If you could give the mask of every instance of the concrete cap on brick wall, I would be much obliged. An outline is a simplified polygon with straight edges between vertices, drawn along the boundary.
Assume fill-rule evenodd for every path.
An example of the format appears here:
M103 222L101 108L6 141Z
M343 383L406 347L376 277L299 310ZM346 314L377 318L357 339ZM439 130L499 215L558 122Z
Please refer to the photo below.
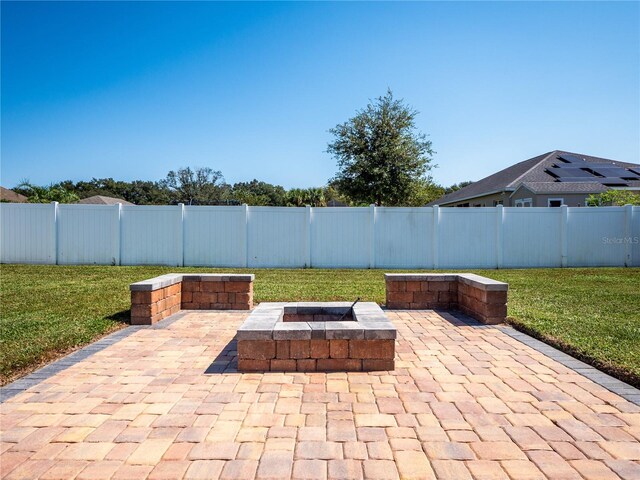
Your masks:
M130 284L130 291L151 291L156 290L170 286L182 282L182 274L165 274L154 278Z
M249 282L254 281L255 275L253 274L183 274L183 281L218 282Z
M185 274L171 273L134 283L130 284L130 291L152 291L163 288L185 281L194 281L205 282L209 281L232 282L254 282L255 274Z
M469 285L482 290L491 291L507 291L509 284L478 275L469 273L459 274L444 273L444 274L433 273L421 274L387 274L385 276L385 282L395 282L418 281L429 282L446 281L451 282L455 281Z
M491 291L508 291L508 283L498 281L485 277L474 274L458 274L458 282L466 284L482 290Z
M453 274L449 273L445 274L434 273L422 274L417 274L387 273L384 274L385 280L389 282L422 281L456 281L458 276L457 274Z
M320 339L395 339L397 335L396 328L377 304L373 302L359 302L353 308L353 321L315 321L283 322L284 313L289 314L311 315L318 314L340 315L347 312L352 302L299 302L297 303L261 303L249 316L237 331L237 340L297 340Z

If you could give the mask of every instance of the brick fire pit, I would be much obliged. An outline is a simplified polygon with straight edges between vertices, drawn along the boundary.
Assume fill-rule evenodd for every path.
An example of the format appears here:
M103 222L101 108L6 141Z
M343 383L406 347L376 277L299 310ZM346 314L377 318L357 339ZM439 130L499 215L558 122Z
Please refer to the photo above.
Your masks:
M357 303L351 310L351 302L301 302L297 303L261 303L246 320L237 332L238 370L242 372L257 371L297 371L301 372L320 371L365 371L394 370L396 329L378 305L371 302Z

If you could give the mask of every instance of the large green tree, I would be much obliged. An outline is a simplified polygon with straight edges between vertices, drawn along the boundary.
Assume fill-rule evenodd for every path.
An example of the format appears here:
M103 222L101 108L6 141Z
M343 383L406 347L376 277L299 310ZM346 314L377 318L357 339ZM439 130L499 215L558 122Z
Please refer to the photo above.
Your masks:
M389 89L385 95L368 104L366 108L358 112L354 117L330 130L334 137L333 141L328 145L328 150L337 160L339 171L330 182L356 203L374 203L378 205L408 205L418 186L427 179L427 174L431 167L433 151L431 141L427 140L425 135L417 131L415 121L418 112L394 97Z
M222 185L224 181L221 171L215 171L208 167L199 167L192 170L189 166L168 173L166 179L159 182L161 186L168 189L174 203L183 203L189 205L213 205L221 203L223 190Z

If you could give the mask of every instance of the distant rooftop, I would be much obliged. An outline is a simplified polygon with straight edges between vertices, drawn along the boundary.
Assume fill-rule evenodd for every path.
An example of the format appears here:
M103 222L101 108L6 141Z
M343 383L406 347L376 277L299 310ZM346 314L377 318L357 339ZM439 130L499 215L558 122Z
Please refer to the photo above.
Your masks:
M125 205L134 205L134 204L125 200L118 198L106 196L98 195L94 195L96 196L87 197L75 203L80 204L105 205L114 205L118 203Z
M28 200L28 198L9 189L0 186L0 200L2 201L16 203L26 203Z

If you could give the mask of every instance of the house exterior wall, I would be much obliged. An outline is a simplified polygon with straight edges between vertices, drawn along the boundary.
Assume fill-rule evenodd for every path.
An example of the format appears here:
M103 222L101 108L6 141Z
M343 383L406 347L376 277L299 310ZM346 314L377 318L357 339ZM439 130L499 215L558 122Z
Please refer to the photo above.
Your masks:
M494 207L500 200L505 207L511 207L516 206L516 200L532 198L532 206L537 207L547 207L549 199L563 199L563 204L573 207L581 207L586 206L586 198L590 195L586 193L574 194L566 194L562 193L552 194L536 194L532 192L525 187L520 187L510 196L511 192L501 193L481 196L461 201L452 202L439 205L443 207Z
M501 193L479 196L471 199L446 203L441 204L440 206L445 207L458 207L467 206L466 203L470 207L478 206L485 207L491 207L495 206L494 202L502 201L502 205L509 206L507 203L508 199L508 194Z
M547 194L540 194L535 196L534 202L534 206L539 207L548 207L548 199L557 199L562 198L565 205L572 207L582 207L586 206L586 199L590 194L555 194L551 195Z
M582 207L586 205L586 198L590 195L586 193L574 194L557 193L551 194L535 194L525 187L519 187L510 198L508 204L505 201L505 206L516 206L516 201L521 199L532 198L532 206L537 207L549 207L548 201L551 199L563 199L563 204L572 207Z

